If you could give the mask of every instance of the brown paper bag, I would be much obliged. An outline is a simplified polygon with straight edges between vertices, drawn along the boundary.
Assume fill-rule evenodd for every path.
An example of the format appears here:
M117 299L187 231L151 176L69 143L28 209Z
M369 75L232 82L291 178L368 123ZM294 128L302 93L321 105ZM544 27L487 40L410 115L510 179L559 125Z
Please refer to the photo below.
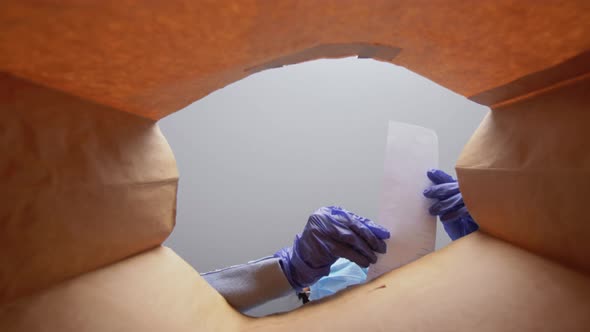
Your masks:
M166 141L153 121L102 106L4 74L0 74L0 107L2 114L0 125L0 179L0 303L132 255L160 244L172 230L174 224L177 182L178 176L173 155Z

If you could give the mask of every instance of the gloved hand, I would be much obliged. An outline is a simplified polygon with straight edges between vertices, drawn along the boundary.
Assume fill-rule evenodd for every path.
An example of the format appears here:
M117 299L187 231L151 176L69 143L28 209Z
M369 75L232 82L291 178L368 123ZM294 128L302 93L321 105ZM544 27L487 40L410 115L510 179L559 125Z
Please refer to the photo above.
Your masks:
M296 236L292 247L287 247L278 251L274 256L280 258L283 270L290 284L298 291L314 283L330 273L330 267L338 258L343 257L363 267L368 267L371 263L375 263L377 259L375 252L386 253L386 245L383 240L390 237L389 231L367 219L354 214L339 207L324 207L319 209L310 216L302 233Z
M439 200L429 208L429 214L439 216L445 230L453 241L477 230L479 227L473 219L464 204L457 180L453 179L452 177L441 170L432 169L427 172L427 177L435 184L423 191L424 196L428 198Z

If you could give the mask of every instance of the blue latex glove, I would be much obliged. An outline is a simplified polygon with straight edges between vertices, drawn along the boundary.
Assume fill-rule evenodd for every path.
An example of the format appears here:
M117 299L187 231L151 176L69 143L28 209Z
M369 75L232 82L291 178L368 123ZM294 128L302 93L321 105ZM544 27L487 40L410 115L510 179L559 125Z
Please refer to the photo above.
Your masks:
M314 283L330 273L330 267L338 258L342 257L354 262L362 267L368 267L371 263L375 263L377 259L375 252L386 253L386 245L383 240L390 237L389 231L368 219L354 214L339 207L324 207L319 209L310 216L302 233L296 236L293 246L284 248L278 251L274 256L281 259L281 265L286 276L291 285L298 291Z
M446 232L453 241L477 230L479 227L469 213L463 201L457 180L452 177L441 170L432 169L427 172L427 177L435 184L424 191L424 197L439 200L429 208L429 214L439 216Z

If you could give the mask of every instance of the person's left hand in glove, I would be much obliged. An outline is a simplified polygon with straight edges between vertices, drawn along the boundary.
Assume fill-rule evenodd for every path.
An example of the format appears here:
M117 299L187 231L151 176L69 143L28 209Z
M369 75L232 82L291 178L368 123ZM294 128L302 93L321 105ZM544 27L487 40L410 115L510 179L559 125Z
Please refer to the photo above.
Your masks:
M376 253L386 253L386 243L382 240L390 238L390 234L388 230L366 218L362 217L338 207L324 207L319 209L310 216L302 233L296 236L293 246L284 248L278 251L274 256L279 258L286 277L295 290L299 290L312 284L330 273L330 266L340 257L346 258L362 267L366 267L377 261Z
M434 169L427 171L427 177L435 184L423 191L425 197L438 200L428 209L431 215L439 216L446 232L453 241L477 230L479 227L468 211L464 203L459 187L458 181L451 176L441 170Z

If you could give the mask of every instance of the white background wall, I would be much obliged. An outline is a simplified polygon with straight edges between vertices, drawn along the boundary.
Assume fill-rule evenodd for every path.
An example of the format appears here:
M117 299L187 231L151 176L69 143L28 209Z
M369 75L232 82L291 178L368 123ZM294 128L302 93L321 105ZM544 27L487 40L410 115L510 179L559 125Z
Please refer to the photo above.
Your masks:
M441 168L454 174L453 166L462 148L488 110L403 68L371 60L349 59L320 60L262 72L246 78L212 94L161 121L160 125L174 151L180 173L177 221L176 228L166 243L200 272L237 264L275 253L277 249L291 244L295 234L301 231L310 213L323 205L340 205L361 215L375 219L378 209L388 120L401 121L434 129L439 136ZM439 224L437 236L437 249L450 241Z

